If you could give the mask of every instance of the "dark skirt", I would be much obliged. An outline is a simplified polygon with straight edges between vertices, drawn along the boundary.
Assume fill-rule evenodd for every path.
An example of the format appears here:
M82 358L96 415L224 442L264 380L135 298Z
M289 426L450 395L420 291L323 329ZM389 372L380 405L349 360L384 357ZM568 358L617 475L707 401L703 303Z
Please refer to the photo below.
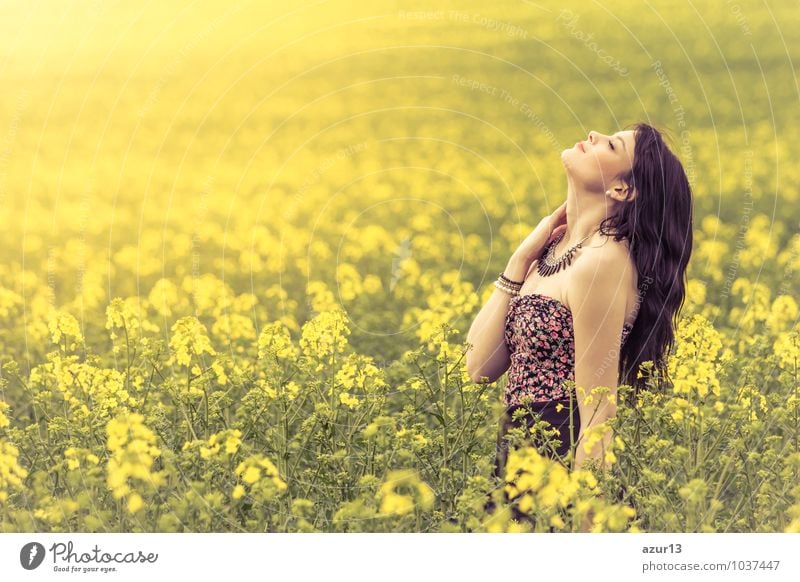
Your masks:
M535 446L540 453L552 459L560 458L563 462L574 444L578 440L580 429L580 417L576 398L572 398L572 438L570 438L570 398L531 403L526 406L516 405L506 408L499 421L499 429L496 446L494 475L499 482L499 487L505 488L505 471L510 445L504 437L511 428L525 426L526 434L537 420L548 421L552 427L558 430L558 434L551 436L547 445L541 436L537 435L535 442L527 442L514 447L529 445ZM516 508L512 508L512 517L520 522L524 521L534 525L536 521ZM526 409L522 418L515 421L511 415L519 408ZM490 499L484 506L485 511L492 514L496 506ZM503 496L507 503L509 497L504 490ZM564 407L558 412L556 407L560 403ZM555 439L561 442L555 447ZM551 532L556 530L551 527Z

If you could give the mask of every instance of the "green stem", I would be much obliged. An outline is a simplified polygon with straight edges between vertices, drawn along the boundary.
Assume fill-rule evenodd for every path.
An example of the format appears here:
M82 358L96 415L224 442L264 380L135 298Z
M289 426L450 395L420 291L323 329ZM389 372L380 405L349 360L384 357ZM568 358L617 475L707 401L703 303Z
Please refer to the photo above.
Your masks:
M127 363L125 380L126 382L126 390L130 390L130 375L131 363L130 344L126 321L123 315L123 328L125 333L126 345L126 351Z
M205 382L202 385L204 396L204 416L205 414L204 423L204 438L209 438L209 406L207 388Z
M180 408L183 413L188 425L190 436L195 440L199 440L194 430L193 425L193 421L191 420L183 402L179 395L176 395L180 406ZM187 396L188 394L191 381L190 374L190 369L187 365Z
M288 423L286 401L283 394L279 394L283 408L282 423L283 438L282 445L281 464L283 467L285 477L289 480L288 469L288 460L289 456L288 449ZM283 387L281 387L281 391L283 392Z
M463 421L460 429L453 442L454 442L453 450L457 449L456 445L459 443L469 423L478 407L480 403L480 397L486 389L484 384L480 391L475 400L475 402L471 408L469 413L465 421Z

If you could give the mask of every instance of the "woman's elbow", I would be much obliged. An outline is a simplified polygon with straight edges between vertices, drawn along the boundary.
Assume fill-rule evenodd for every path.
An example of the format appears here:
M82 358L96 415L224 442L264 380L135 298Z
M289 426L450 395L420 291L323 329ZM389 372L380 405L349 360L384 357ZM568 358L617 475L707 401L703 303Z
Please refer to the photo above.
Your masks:
M491 383L496 381L503 375L510 365L510 359L505 351L499 352L496 349L492 355L487 358L471 352L467 352L466 365L466 370L471 380L476 383Z
M478 384L485 383L491 383L497 380L499 376L491 373L488 371L476 366L473 362L467 362L467 371L468 375L473 382Z
M472 381L477 384L483 384L496 382L495 381L499 378L483 375L476 375L471 377Z
M473 382L477 383L481 383L480 369L475 367L474 359L468 356L466 362L466 370L469 377Z

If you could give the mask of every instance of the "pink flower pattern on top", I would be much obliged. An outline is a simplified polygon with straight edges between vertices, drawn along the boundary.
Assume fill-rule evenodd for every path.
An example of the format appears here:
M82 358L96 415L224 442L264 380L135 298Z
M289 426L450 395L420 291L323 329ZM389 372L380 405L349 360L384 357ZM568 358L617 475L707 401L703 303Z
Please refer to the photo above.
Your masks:
M504 405L509 406L522 404L523 398L536 402L565 399L569 399L569 394L563 385L566 380L574 380L574 343L572 314L569 308L556 298L534 293L513 296L510 301L505 323L504 335L511 362L508 371L508 380L504 396ZM625 341L632 327L627 321L622 329L621 346Z

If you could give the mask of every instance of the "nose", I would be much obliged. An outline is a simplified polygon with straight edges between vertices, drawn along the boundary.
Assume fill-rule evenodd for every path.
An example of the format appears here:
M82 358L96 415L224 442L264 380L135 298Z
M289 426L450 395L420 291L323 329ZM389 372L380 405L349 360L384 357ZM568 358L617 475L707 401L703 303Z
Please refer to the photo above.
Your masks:
M588 136L589 142L593 144L595 139L596 139L595 134L597 132L591 131L590 131Z

